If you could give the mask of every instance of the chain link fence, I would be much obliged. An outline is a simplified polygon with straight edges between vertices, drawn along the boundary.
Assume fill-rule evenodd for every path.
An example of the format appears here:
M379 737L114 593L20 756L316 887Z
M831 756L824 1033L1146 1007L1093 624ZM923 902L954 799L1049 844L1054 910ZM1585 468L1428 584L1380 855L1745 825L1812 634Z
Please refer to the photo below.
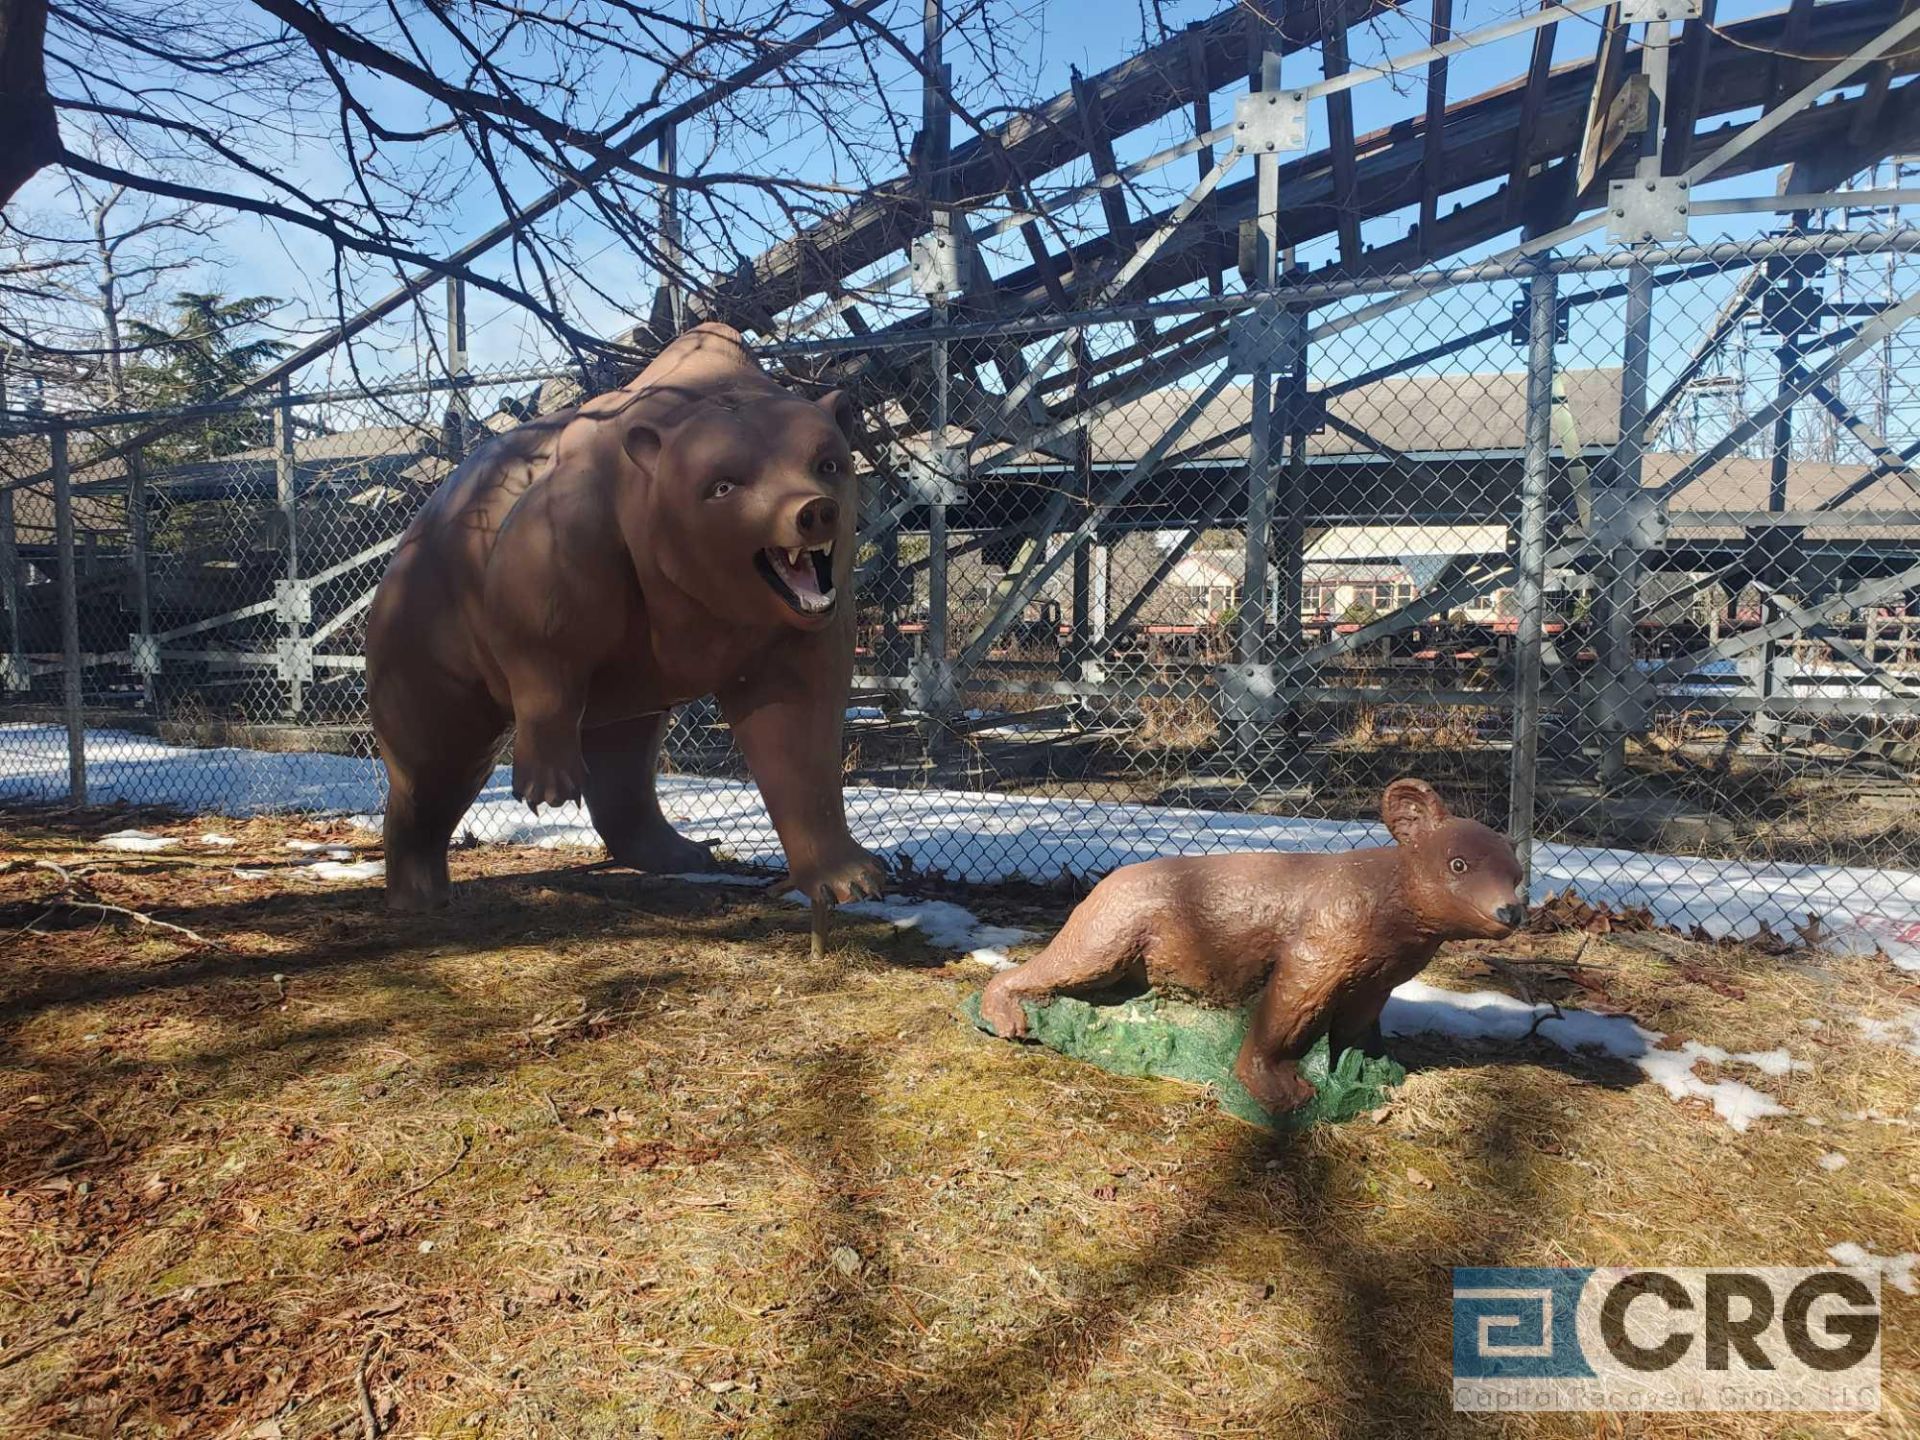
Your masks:
M1920 309L1920 232L1864 215L1844 229L1405 274L1052 317L947 323L766 347L767 366L809 392L846 387L865 416L857 675L846 727L848 804L856 836L903 868L975 881L1093 875L1153 853L1368 843L1381 787L1404 772L1431 779L1454 808L1509 830L1529 849L1535 894L1567 890L1710 930L1853 928L1887 946L1920 946L1920 496L1915 311ZM0 607L5 623L0 798L26 803L127 802L212 814L379 811L381 776L365 720L362 620L387 556L424 499L487 435L580 394L570 376L520 372L303 396L181 417L165 438L120 454L130 422L75 415L17 428L0 441ZM664 750L663 804L680 828L746 863L778 863L776 840L715 709L683 706ZM584 813L527 813L498 772L466 821L480 841L594 844Z

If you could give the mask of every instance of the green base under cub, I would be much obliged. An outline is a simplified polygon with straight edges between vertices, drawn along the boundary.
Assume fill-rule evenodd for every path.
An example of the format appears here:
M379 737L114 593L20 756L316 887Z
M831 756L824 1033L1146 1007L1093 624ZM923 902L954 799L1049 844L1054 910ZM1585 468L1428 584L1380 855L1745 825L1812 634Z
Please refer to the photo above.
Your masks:
M1169 1078L1211 1086L1223 1111L1256 1125L1286 1130L1344 1121L1380 1107L1390 1089L1405 1080L1405 1069L1391 1059L1372 1059L1353 1049L1345 1052L1330 1066L1328 1041L1322 1037L1299 1064L1300 1075L1314 1085L1317 1099L1298 1112L1276 1117L1261 1108L1232 1072L1249 1019L1250 1007L1226 1009L1197 1006L1151 994L1116 1004L1096 1005L1063 996L1043 1005L1022 1002L1030 1023L1030 1038L1061 1053L1119 1075ZM964 999L960 1011L968 1021L988 1034L994 1033L981 1017L978 993Z

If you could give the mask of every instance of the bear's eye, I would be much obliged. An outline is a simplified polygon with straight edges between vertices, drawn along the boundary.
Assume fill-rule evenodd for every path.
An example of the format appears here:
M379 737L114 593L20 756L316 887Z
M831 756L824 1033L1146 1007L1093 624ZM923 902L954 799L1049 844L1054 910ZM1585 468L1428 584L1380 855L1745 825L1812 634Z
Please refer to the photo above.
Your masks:
M817 467L818 473L829 476L838 474L840 468L836 459L830 457L820 461Z
M1469 869L1468 863L1464 858L1454 857L1450 862L1450 870L1457 875L1464 875Z
M736 488L734 481L722 479L714 482L708 487L706 499L720 499L731 493Z

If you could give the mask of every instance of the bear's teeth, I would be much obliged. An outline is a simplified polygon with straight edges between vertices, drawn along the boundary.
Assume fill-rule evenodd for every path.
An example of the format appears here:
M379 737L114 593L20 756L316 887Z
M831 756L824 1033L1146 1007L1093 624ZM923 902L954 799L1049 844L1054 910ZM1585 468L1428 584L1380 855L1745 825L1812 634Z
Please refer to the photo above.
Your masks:
M798 569L802 561L803 549L797 548L786 551L786 558L790 568Z
M813 547L813 552L827 558L831 558L833 547L833 541L829 541L821 545Z

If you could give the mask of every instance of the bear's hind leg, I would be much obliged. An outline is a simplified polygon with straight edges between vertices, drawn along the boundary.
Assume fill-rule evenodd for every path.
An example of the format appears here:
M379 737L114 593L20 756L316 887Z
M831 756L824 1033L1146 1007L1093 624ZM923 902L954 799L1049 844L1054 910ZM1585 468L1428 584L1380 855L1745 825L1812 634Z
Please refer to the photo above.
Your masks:
M1380 1018L1389 992L1383 985L1377 992L1364 993L1343 1005L1335 1012L1329 1030L1330 1057L1336 1059L1345 1050L1354 1049L1371 1058L1381 1058L1387 1054Z
M660 810L655 779L661 744L672 718L668 711L581 730L581 742L586 768L584 795L589 814L612 859L622 865L658 875L711 870L714 864L709 845L688 840L673 829Z
M1042 953L1027 962L993 976L982 995L982 1015L1003 1038L1024 1038L1030 1026L1022 1001L1044 1002L1057 995L1102 990L1130 982L1145 985L1146 971L1143 947L1131 939L1101 935L1096 927L1074 924L1078 911Z
M386 754L389 792L383 825L388 908L405 912L423 912L445 907L449 897L448 850L455 828L479 792L492 765L493 743L489 741L476 760L457 757L414 765Z

